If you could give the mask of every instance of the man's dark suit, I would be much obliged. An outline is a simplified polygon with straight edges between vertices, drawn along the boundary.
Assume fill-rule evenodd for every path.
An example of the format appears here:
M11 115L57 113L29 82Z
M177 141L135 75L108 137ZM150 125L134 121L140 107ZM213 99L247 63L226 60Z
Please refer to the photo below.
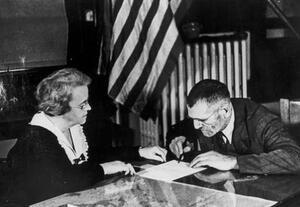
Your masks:
M188 162L189 161L194 158L197 154L212 150L220 152L224 154L228 154L237 156L237 160L239 167L241 173L269 174L290 173L300 173L300 148L290 136L278 117L269 112L266 108L247 99L231 99L235 116L234 128L232 138L232 143L227 145L225 151L218 146L216 135L212 137L204 137L201 131L194 128L192 119L187 119L182 121L171 127L167 135L167 146L169 146L171 140L178 136L185 136L189 142L193 143L194 147L193 151L186 157ZM175 158L170 156L173 153L169 152L169 158L170 159ZM199 144L196 143L198 139Z

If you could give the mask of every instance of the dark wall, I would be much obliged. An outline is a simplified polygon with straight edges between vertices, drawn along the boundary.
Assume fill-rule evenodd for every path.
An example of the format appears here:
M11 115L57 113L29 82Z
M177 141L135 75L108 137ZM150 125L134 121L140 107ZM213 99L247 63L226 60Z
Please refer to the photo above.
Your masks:
M300 98L300 94L297 89L300 81L300 75L298 71L300 67L299 58L300 60L300 43L294 36L276 39L270 39L266 38L266 30L272 28L287 28L279 18L266 18L266 11L268 6L267 1L261 0L194 0L190 8L179 25L179 30L183 36L182 27L185 23L194 22L199 22L202 33L209 33L250 30L251 36L251 78L248 83L249 87L248 95L254 100L260 102L275 101L282 97L291 98ZM67 0L68 16L70 24L69 64L80 68L98 80L101 79L96 91L97 97L101 94L101 98L110 101L106 95L107 79L107 75L99 76L95 75L97 71L100 43L102 31L102 27L103 1L87 0L86 1L78 0L73 1ZM83 12L90 9L95 12L95 22L85 22ZM299 18L293 18L291 22L297 26L298 31L300 31L300 22Z
M299 40L292 38L266 39L266 29L273 27L283 27L280 21L267 19L265 16L267 6L266 1L258 0L194 0L189 10L184 17L179 27L181 32L181 26L190 22L197 22L200 24L202 33L208 33L234 31L247 30L251 32L251 78L249 81L249 94L252 99L257 101L264 102L277 100L282 97L293 98L300 98L298 89L300 84L300 45ZM106 91L108 79L107 74L98 75L98 65L102 27L103 1L91 0L66 0L65 3L69 27L67 66L76 67L88 74L93 78L93 82L91 86L90 95L93 112L100 114L106 121L116 111ZM33 89L39 80L46 76L48 70L43 69L36 72L26 74L22 73L9 73L3 76L9 81L6 81L11 91L17 91L20 97L33 97ZM28 105L25 98L25 105L21 104L17 110L20 114L24 111L33 112L32 106ZM86 21L85 17L86 11L94 11L94 17L93 21ZM292 22L297 25L297 29L300 30L300 21L296 19ZM16 90L13 86L18 89L28 88L29 92L23 93L24 90ZM3 116L8 118L7 113L15 113L8 110ZM12 83L11 79L14 75L16 83ZM19 104L17 101L10 106L15 106ZM13 97L14 92L9 96ZM51 72L55 67L50 70Z
M6 139L17 138L22 136L24 130L24 126L29 122L32 116L36 111L36 101L34 97L34 92L37 85L41 80L41 79L49 74L53 71L58 69L60 67L51 67L47 68L37 68L25 71L18 72L14 72L10 71L0 73L0 78L6 90L6 94L8 103L3 107L0 113L0 140Z
M289 37L273 39L266 38L266 33L267 29L276 28L287 28L279 18L266 18L267 1L261 0L246 0L242 1L236 0L194 0L181 25L191 22L198 22L201 28L201 33L209 33L235 31L246 30L251 32L251 78L248 83L248 94L254 101L262 102L275 101L282 97L291 98L300 98L299 86L300 80L300 40L291 34ZM296 28L300 33L300 18L290 18ZM284 3L289 1L281 1Z
M26 71L14 72L9 70L0 74L0 78L4 81L4 85L7 90L9 104L0 114L0 139L15 138L20 136L25 125L29 121L36 110L35 108L36 104L34 96L35 89L40 80L55 70L65 67L75 67L89 75L93 80L90 90L90 100L92 107L92 112L101 117L100 119L106 122L115 111L114 106L111 101L106 95L107 79L106 75L98 75L97 71L101 34L101 26L102 22L98 20L101 15L103 1L89 0L66 0L65 5L68 22L68 42L67 65L48 67L28 67ZM86 12L93 11L93 21L86 21Z

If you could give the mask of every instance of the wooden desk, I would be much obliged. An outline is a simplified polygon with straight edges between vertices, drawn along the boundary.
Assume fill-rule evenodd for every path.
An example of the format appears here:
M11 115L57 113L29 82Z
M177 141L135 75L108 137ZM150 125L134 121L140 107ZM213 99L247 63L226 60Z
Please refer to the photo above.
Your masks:
M249 175L241 174L236 171L219 171L211 168L204 171L197 173L193 175L181 178L174 181L178 182L195 185L218 190L226 192L229 192L241 195L252 196L275 201L280 201L287 198L292 196L300 191L300 175Z
M293 195L300 190L300 176L286 175L252 176L241 175L237 172L232 171L219 171L212 169L208 169L199 173L181 178L170 183L166 182L143 178L138 176L121 176L113 177L100 183L94 188L78 192L65 194L33 205L34 207L45 206L67 206L70 204L77 206L131 206L198 206L231 206L240 207L249 206L253 207L268 206L273 206L279 201Z

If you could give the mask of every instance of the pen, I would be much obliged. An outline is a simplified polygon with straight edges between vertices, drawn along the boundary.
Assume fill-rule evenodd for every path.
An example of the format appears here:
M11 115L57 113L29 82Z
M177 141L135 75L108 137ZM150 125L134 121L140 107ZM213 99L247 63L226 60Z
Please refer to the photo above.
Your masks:
M180 163L180 161L182 161L184 155L184 151L182 154L181 153L178 159L178 163ZM187 146L187 145L189 142L188 143L186 139L182 144L182 146Z
M179 164L180 162L183 158L184 153L183 153L179 156L178 161Z

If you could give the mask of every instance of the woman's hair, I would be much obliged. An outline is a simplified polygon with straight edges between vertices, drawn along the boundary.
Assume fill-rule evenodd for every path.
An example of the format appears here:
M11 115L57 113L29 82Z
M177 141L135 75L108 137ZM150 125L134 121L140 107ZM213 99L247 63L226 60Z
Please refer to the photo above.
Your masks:
M187 97L187 106L192 107L200 100L210 104L214 104L222 100L229 101L230 101L230 94L226 85L216 80L209 79L205 79L197 83L191 90Z
M88 86L91 82L91 78L78 70L73 68L64 68L53 73L48 76L41 81L38 85L35 94L36 98L38 102L38 109L51 116L56 116L64 114L71 110L69 103L72 98L72 92L75 87L82 86Z

